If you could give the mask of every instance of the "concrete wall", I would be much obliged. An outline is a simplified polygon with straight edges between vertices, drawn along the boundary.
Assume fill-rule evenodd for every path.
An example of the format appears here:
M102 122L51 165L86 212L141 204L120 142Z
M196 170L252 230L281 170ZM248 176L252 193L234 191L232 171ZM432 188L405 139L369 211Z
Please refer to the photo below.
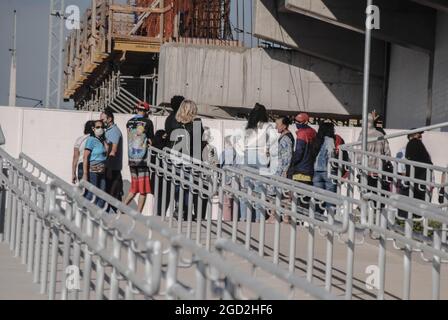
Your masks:
M251 108L257 102L263 103L270 109L288 111L304 111L341 114L361 114L362 96L362 74L336 64L299 52L288 50L255 48L251 49L211 47L171 44L162 46L159 66L160 74L158 89L158 102L169 102L173 95L180 94L194 100L199 104ZM378 111L382 111L382 80L372 76L371 89L371 101Z
M73 145L77 137L81 135L85 121L99 118L97 113L74 111L63 111L9 107L0 107L0 123L6 139L6 144L1 147L13 156L18 157L19 153L23 152L66 181L70 183L71 177L71 167L73 151ZM203 119L204 126L212 128L213 145L218 149L218 154L222 152L224 136L238 134L238 130L243 130L246 123L242 121ZM443 166L448 166L448 149L439 147L448 141L448 133L442 132L426 132L423 139L436 165ZM342 136L347 143L357 141L360 133L360 128L338 127L336 132ZM127 152L124 152L123 159L124 166L122 172L124 183L124 193L128 191L130 184L130 174L128 164ZM389 140L392 153L394 156L407 142L406 136ZM124 126L131 115L120 115L116 114L116 122L123 133L125 146L128 142ZM156 130L164 127L165 117L152 117ZM151 203L151 196L144 211L145 215L150 213L149 207ZM387 130L389 134L398 130ZM290 128L294 133L294 127Z
M379 30L373 30L373 37L411 48L427 51L432 51L434 46L435 10L418 4L408 0L375 0L373 4L380 8L380 18L381 26ZM279 0L279 10L286 12L294 12L305 15L345 28L359 32L364 34L365 28L365 14L366 2L354 0ZM297 16L298 20L302 16ZM408 23L412 21L415 23Z
M392 45L391 52L390 71L387 106L387 127L398 127L407 128L424 126L426 123L428 101L429 59L429 55L422 52L409 49L396 45Z
M439 11L437 18L436 43L434 57L434 68L432 110L432 123L448 122L448 12L443 12Z
M2 147L14 157L18 157L20 151L25 153L65 180L70 182L71 176L71 163L73 151L73 145L77 137L81 135L85 121L99 118L99 113L76 111L63 111L0 106L0 123L6 139L6 144ZM236 134L238 130L244 129L246 121L203 119L204 126L211 128L214 139L212 143L217 147L218 153L222 151L224 136ZM435 164L443 166L448 165L448 149L439 147L445 145L448 138L448 133L442 132L426 132L423 138L433 158ZM338 127L336 131L344 138L347 143L357 141L360 133L360 128L346 127ZM127 142L125 125L132 115L116 114L116 122L123 134L125 146ZM393 155L406 143L406 137L389 140ZM164 128L165 117L151 117L156 130ZM130 180L129 170L127 166L127 153L124 151L123 160L123 179ZM397 132L397 129L386 129L390 133ZM291 131L295 131L293 126Z
M289 13L279 12L276 7L276 0L254 0L254 33L257 37L285 45L286 46L300 51L359 71L363 71L364 51L364 36L360 33L356 32L304 15L293 13ZM372 44L372 60L371 73L377 76L382 76L384 73L384 52L385 48L384 41L373 39Z

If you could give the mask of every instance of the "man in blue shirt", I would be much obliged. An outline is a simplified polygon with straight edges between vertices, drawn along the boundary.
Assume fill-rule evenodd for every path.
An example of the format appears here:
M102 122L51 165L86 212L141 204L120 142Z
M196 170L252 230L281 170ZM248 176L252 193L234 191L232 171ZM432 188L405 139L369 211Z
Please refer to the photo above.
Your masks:
M122 201L123 191L123 184L121 172L122 168L123 144L122 132L114 122L114 114L110 108L106 108L101 114L101 119L105 126L106 130L105 135L106 141L109 146L109 152L106 164L106 192L120 201ZM115 208L113 208L114 212Z

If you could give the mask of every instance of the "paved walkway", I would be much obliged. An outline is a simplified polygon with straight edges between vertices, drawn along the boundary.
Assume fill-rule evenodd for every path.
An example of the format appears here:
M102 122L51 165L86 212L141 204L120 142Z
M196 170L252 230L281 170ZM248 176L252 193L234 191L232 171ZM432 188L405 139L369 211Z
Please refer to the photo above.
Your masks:
M26 266L22 264L19 258L14 258L12 253L9 249L9 246L3 242L4 243L0 243L0 300L39 300L46 299L46 296L39 294L39 287L37 284L33 284L32 278L32 274L26 272Z

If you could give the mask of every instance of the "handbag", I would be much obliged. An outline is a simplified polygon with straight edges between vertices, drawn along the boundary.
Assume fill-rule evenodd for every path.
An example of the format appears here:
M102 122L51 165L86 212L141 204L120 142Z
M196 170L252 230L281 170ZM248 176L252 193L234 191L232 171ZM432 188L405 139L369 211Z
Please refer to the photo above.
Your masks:
M104 174L105 172L105 163L100 163L96 164L90 164L90 172L93 173L100 174Z

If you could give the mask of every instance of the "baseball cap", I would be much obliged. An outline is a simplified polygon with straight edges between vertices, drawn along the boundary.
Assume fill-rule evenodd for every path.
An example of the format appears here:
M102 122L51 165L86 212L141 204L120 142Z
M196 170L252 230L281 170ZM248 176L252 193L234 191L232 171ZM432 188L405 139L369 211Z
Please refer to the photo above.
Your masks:
M150 107L150 105L146 102L142 101L137 104L137 109L148 111L149 111Z
M301 123L305 123L309 121L309 115L306 113L300 113L295 117L295 121Z

